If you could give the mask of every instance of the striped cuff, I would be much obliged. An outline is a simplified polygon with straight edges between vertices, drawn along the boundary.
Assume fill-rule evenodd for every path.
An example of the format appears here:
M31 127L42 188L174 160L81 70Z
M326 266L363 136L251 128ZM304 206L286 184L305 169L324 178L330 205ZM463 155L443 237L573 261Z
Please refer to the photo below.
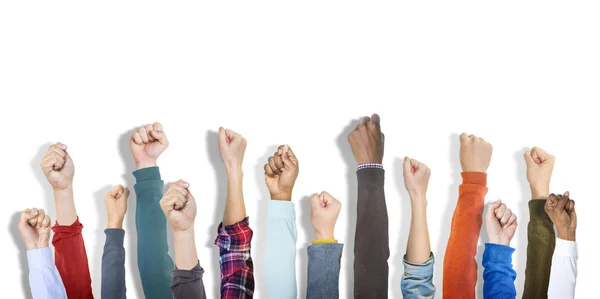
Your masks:
M366 164L361 164L357 166L357 170L363 169L366 168L373 168L384 169L383 166L383 164L377 163L364 163Z

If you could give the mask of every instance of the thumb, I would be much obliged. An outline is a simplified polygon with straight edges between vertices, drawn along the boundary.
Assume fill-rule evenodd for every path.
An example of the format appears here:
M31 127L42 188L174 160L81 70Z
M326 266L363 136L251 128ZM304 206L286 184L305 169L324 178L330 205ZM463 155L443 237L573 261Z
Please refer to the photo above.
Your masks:
M295 157L291 149L288 145L284 145L282 149L282 152L281 157L284 164L284 167L286 167L286 169L297 166L297 160L295 160Z
M227 138L225 130L223 127L220 127L218 133L218 144L221 145L226 145L227 143Z
M311 211L314 209L321 207L321 199L319 194L315 193L310 197L310 201Z
M151 138L152 137L157 140L160 144L164 146L168 146L168 141L165 133L161 130L154 130L150 131Z
M406 177L411 175L412 173L412 167L411 163L410 158L406 156L404 159L403 164L403 175Z
M495 212L496 209L500 207L502 203L500 199L497 200L489 204L486 212L486 220L492 220L496 219Z
M526 151L524 154L525 161L527 166L531 166L536 164L532 156L531 151Z
M322 191L321 194L322 202L324 202L327 208L328 207L336 207L342 204L337 200L337 199L327 192L326 191Z

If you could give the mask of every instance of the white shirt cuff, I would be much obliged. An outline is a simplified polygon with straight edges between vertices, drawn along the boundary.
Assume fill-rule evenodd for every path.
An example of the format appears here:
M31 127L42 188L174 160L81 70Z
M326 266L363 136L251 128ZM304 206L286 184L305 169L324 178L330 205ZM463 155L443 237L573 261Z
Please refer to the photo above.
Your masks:
M554 253L554 255L568 257L578 257L578 254L577 245L575 241L569 241L557 238Z

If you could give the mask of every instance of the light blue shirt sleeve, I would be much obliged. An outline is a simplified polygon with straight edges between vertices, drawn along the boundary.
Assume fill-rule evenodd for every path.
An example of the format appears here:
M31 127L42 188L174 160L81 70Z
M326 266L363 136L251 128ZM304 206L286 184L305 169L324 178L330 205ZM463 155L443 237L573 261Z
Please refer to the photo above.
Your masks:
M403 295L403 298L410 299L418 299L433 298L435 297L436 289L433 283L434 262L435 262L432 252L429 259L422 264L417 264L411 263L403 259L404 271L401 282L401 291Z
M296 271L295 268L296 248L297 232L295 220L295 213L294 204L290 201L269 200L268 206L267 225L267 238L265 264L267 286L267 290L269 298L287 299L297 299Z
M67 299L66 292L63 282L55 265L50 247L46 247L41 249L29 250L27 252L27 256L29 268L29 281L33 299Z

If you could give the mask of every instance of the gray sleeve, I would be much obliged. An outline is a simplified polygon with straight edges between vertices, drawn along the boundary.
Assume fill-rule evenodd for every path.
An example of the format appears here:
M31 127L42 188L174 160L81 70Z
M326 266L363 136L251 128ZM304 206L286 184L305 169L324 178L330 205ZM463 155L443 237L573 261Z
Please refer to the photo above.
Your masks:
M102 267L101 298L120 299L126 299L125 268L125 250L123 246L125 230L121 229L105 229L106 239L102 259Z
M343 248L343 244L333 243L327 244L309 245L308 250L307 293L307 299L318 299L322 298L327 299L339 298L339 282L340 264Z
M202 278L204 271L199 262L193 269L189 270L185 270L175 269L171 271L172 280L170 286L172 294L175 299L185 298L206 299L206 295L204 286Z

